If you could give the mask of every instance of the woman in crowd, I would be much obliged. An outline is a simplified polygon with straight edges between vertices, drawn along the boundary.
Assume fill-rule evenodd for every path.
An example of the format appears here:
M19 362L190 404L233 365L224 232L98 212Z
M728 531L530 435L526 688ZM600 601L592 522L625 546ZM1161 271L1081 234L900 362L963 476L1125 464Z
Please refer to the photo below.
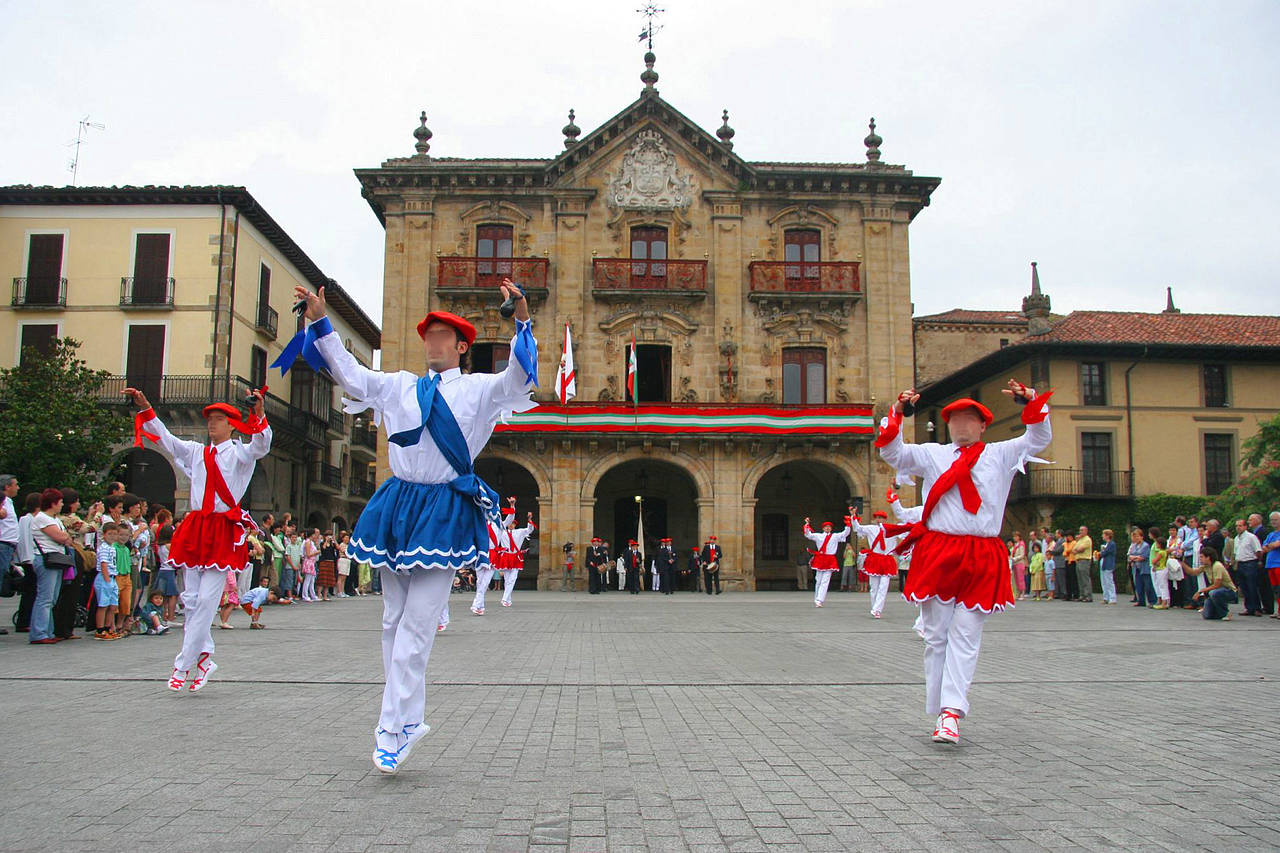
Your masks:
M1202 604L1202 615L1205 620L1231 621L1230 606L1238 601L1237 588L1221 561L1218 553L1213 547L1205 545L1200 548L1200 565L1192 574L1204 578L1205 586L1194 594L1193 598Z
M1128 550L1128 563L1132 570L1137 581L1135 592L1137 599L1132 605L1136 607L1144 606L1154 606L1156 599L1152 583L1150 559L1151 547L1146 541L1140 528L1134 527L1131 532L1131 543Z
M326 532L323 536L319 549L317 564L317 576L316 583L321 601L328 601L338 583L337 567L338 553L336 543L331 532Z
M1014 586L1013 590L1019 600L1026 600L1029 587L1029 582L1027 574L1027 558L1026 543L1019 532L1015 531L1010 549Z
M319 601L315 591L316 586L317 566L320 549L320 530L312 528L302 542L302 559L301 566L302 586L300 592L301 599L305 602Z
M29 643L49 645L59 642L53 631L52 608L59 594L66 568L64 564L53 565L47 558L58 556L65 557L72 540L58 516L63 506L63 497L60 489L47 488L39 496L39 510L33 518L30 530L32 553L32 565L36 581L36 592L31 614Z

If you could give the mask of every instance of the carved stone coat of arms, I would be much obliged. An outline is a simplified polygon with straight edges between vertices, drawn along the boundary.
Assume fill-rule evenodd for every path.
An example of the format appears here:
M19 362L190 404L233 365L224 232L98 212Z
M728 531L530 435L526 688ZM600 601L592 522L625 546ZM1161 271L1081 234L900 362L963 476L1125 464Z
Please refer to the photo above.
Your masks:
M668 148L661 134L650 129L641 132L623 158L620 170L610 181L608 201L611 207L627 209L686 209L691 202L694 190L694 176L690 173L683 173L678 169L675 155Z

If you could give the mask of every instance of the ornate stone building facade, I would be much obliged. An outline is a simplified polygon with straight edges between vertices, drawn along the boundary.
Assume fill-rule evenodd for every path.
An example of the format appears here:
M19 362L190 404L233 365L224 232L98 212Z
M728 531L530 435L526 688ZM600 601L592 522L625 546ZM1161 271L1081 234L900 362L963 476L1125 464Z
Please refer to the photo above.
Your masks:
M882 162L873 120L863 161L855 163L751 162L736 153L727 111L713 136L659 97L653 53L647 53L641 97L585 136L571 113L559 156L542 159L433 158L426 114L421 115L414 155L356 171L365 197L386 229L383 369L424 370L415 324L428 309L447 308L471 318L480 330L472 370L491 370L504 365L511 326L499 319L496 284L505 274L526 285L541 346L541 407L499 428L477 468L502 494L516 494L539 517L543 564L537 586L559 587L560 545L601 536L617 544L634 535L641 505L648 545L667 535L685 550L715 532L726 552L725 580L730 589L791 588L806 554L799 530L805 516L838 518L850 498L879 505L890 475L870 449L873 407L912 383L913 366L908 229L940 181ZM565 325L573 330L579 397L559 407L553 384ZM634 340L638 368L635 394L628 397L625 366Z

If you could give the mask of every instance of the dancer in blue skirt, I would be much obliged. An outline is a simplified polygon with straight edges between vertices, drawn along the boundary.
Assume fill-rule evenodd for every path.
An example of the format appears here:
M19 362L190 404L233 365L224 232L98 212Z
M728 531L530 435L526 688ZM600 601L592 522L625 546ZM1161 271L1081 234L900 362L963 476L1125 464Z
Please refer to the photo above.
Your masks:
M523 292L508 279L501 286L503 298L514 299L516 328L508 367L500 374L462 373L460 367L477 336L474 326L462 317L443 311L431 311L416 327L424 343L428 371L425 377L408 372L384 373L364 368L345 348L327 319L323 287L318 294L297 286L295 299L306 300L307 329L276 363L288 367L300 353L316 368L327 368L335 380L355 401L348 410L371 408L388 433L388 456L393 476L381 484L356 523L348 549L353 559L369 563L381 575L384 603L382 644L385 685L372 758L379 772L396 773L417 741L430 729L424 721L426 670L439 619L457 568L488 566L490 542L485 519L498 519L498 496L474 473L473 460L482 451L497 423L508 415L535 407L529 396L537 380L537 349Z

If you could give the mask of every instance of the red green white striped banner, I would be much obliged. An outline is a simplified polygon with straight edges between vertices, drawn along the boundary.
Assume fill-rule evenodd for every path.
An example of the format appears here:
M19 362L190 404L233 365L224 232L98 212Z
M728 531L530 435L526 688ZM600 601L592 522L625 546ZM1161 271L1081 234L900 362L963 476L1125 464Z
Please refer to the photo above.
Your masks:
M530 411L512 415L506 424L498 424L495 433L563 432L596 433L725 434L776 436L812 435L817 436L870 436L874 433L871 407L854 405L830 406L704 405L591 405L541 405Z

